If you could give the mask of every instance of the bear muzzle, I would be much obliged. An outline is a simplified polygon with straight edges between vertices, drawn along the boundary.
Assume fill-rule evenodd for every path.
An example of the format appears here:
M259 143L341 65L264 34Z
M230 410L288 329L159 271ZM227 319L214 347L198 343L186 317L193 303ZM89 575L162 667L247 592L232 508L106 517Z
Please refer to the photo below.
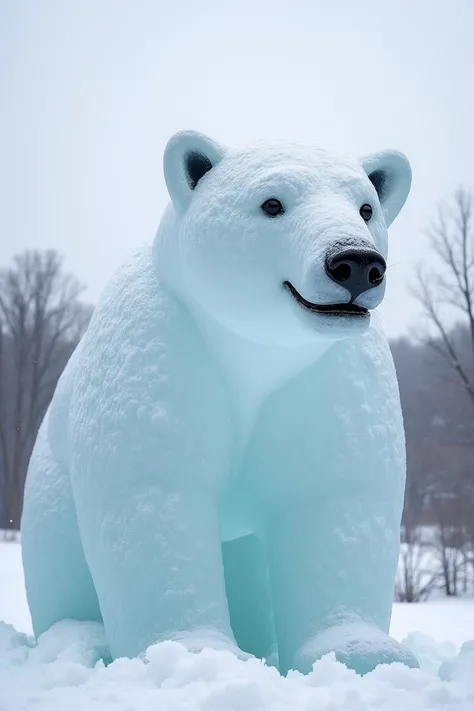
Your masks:
M325 266L326 273L333 281L342 286L348 291L353 303L362 293L381 285L383 282L386 270L386 261L379 252L373 249L363 248L347 248L340 251L331 253L326 259Z

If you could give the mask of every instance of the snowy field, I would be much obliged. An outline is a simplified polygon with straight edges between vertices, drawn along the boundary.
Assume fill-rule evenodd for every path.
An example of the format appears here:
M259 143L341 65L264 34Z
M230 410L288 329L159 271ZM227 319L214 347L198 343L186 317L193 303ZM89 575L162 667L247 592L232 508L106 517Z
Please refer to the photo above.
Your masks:
M311 711L474 711L474 644L466 646L459 656L460 646L468 640L474 640L474 600L448 600L442 599L416 605L394 604L392 635L408 644L418 657L422 666L422 670L410 670L398 665L380 667L366 677L359 677L328 656L316 664L312 673L306 676L293 673L284 678L258 660L241 661L230 655L206 650L199 655L191 655L174 642L157 645L148 650L146 664L141 661L121 659L106 667L92 657L86 645L90 635L100 635L101 631L86 625L74 627L63 626L45 635L36 648L27 636L31 634L31 624L24 591L20 546L15 543L0 543L0 619L9 624L0 624L0 711Z

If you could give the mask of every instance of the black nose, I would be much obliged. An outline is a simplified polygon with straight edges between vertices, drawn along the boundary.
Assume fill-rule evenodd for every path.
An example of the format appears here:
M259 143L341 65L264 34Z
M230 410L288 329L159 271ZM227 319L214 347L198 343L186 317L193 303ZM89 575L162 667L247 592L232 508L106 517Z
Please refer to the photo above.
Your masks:
M331 254L326 261L326 271L330 278L347 289L351 295L352 302L362 293L381 284L386 270L386 263L384 259L377 251L365 248L360 249L350 248Z

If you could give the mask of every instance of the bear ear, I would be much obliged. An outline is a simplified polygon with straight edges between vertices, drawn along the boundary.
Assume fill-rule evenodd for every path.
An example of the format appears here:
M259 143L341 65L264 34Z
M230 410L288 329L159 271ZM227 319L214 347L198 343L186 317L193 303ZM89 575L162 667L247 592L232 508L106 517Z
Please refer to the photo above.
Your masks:
M374 186L379 198L387 226L388 227L398 215L408 196L411 185L411 168L408 160L401 152L387 150L369 155L361 160L362 165L370 180Z
M204 175L217 165L222 159L225 154L225 149L211 138L203 134L193 131L180 131L171 137L164 151L163 164L165 180L170 197L174 205L179 212L184 211L191 200L193 192Z

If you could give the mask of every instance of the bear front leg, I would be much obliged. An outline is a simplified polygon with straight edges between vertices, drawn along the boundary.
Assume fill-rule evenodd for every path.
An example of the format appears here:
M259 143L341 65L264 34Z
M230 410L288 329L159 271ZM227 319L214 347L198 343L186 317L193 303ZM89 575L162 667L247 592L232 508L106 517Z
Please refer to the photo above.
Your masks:
M207 646L237 649L232 636L224 583L218 503L227 484L234 449L232 417L227 386L190 314L157 280L152 252L148 247L139 252L114 278L97 307L76 361L68 417L67 446L72 489L83 551L97 593L112 657L142 655L149 644L177 637L192 650Z
M207 493L191 490L187 492L169 491L151 485L142 491L128 491L125 501L118 507L116 495L110 494L110 509L101 522L91 515L95 503L90 503L88 511L79 514L83 520L84 546L101 607L107 637L113 658L124 656L133 657L143 654L148 646L159 641L174 639L181 642L191 651L198 651L204 647L238 651L231 629L225 591L219 525L216 506Z
M284 674L291 668L307 674L314 662L326 653L334 652L339 660L360 673L366 673L381 663L402 662L410 666L419 666L411 651L388 636L397 560L399 527L395 515L388 518L378 512L388 509L385 501L380 507L377 502L342 497L321 503L297 501L274 516L267 530L272 590L279 648L280 670Z

